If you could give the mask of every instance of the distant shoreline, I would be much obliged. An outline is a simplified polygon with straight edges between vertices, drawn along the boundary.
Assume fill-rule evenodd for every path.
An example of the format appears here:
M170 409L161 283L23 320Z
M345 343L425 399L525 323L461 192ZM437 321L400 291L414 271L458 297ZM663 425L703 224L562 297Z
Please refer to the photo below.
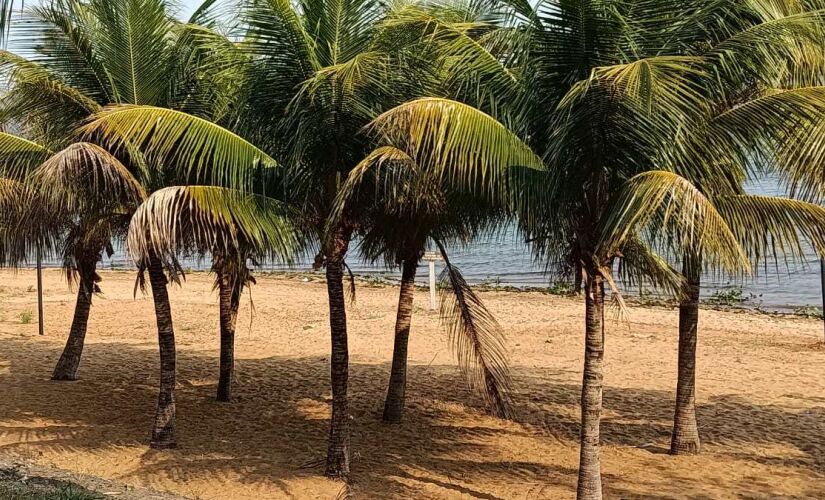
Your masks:
M737 303L711 296L701 298L700 309L728 312L753 314L774 317L795 317L815 319L823 319L821 306L803 305L774 306L770 308L764 308L759 304L750 303L746 297L742 302ZM504 284L471 283L471 287L477 291L528 294L532 293L572 299L576 299L575 295L557 290L552 286L543 287L535 286L516 286ZM677 309L679 305L675 299L666 298L653 294L641 297L634 291L625 291L623 297L628 306L672 310ZM301 270L263 270L253 270L255 276L270 276L284 278L305 278L309 281L322 283L326 280L323 271ZM379 273L354 273L356 283L360 286L379 288L399 285L398 280L392 277L390 273ZM101 266L97 271L105 273L129 273L136 272L136 268ZM209 269L184 268L185 275L211 274ZM416 286L420 289L426 289L426 275L419 275ZM35 270L34 266L21 266L18 270ZM44 266L44 269L56 270L61 268L54 266Z

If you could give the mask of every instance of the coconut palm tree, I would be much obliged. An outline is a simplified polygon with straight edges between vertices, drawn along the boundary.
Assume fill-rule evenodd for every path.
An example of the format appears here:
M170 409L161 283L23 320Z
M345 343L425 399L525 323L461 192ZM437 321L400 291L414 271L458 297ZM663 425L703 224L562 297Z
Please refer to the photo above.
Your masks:
M81 126L89 116L115 104L150 104L182 109L212 118L225 112L225 93L233 90L220 62L233 53L229 45L215 42L223 39L206 28L176 22L166 0L129 0L77 2L72 0L56 0L28 8L26 16L15 24L12 38L17 55L5 52L0 59L11 84L2 99L3 119L21 129L22 134L65 154L51 163L37 179L47 184L53 199L73 199L84 212L76 214L82 221L74 234L65 233L67 243L64 261L71 261L80 271L79 299L76 317L78 327L73 329L55 373L56 378L74 378L79 360L85 321L95 279L94 269L101 253L112 246L108 235L124 235L130 215L138 203L126 204L104 200L108 191L83 191L77 183L92 177L99 182L117 179L124 185L138 186L146 194L166 185L205 177L205 170L192 170L189 165L160 164L149 161L129 145L118 150L105 150L90 143L75 144ZM164 268L175 274L176 264L152 255L141 263L141 275L148 270L155 306L161 357L161 387L151 443L152 447L175 447L174 430L175 405L174 400L175 370L174 336ZM116 219L107 210L96 211L92 208L109 204L117 205ZM15 156L14 148L0 151L0 156Z
M794 2L775 2L770 9L757 2L696 4L686 16L700 22L699 39L693 42L684 30L696 31L694 25L685 25L678 37L686 39L681 53L702 57L704 71L717 77L702 81L708 103L700 123L685 142L691 145L672 152L676 171L691 172L708 170L699 163L716 165L716 171L709 171L696 183L714 202L756 268L764 261L798 261L804 257L800 241L805 240L822 252L822 213L819 207L783 198L746 196L741 184L757 162L757 171L783 170L784 164L778 160L758 166L758 157L771 158L774 145L769 142L755 143L753 134L742 146L715 136L734 133L741 126L728 123L723 129L717 124L736 116L744 108L780 89L795 89L802 91L822 74L823 13L821 2ZM700 445L695 408L695 352L697 344L699 289L703 267L701 253L693 249L682 256L683 274L687 281L687 292L680 305L679 363L676 404L671 449L672 454L698 453Z
M708 83L728 58L744 53L739 65L729 63L723 67L744 82L747 66L767 54L776 59L773 46L783 41L785 57L794 51L786 39L789 33L799 42L811 41L820 28L820 14L803 14L770 22L763 26L725 34L729 42L707 55L684 55L684 43L696 43L701 17L695 12L674 11L672 5L650 2L626 11L628 6L614 2L581 2L541 5L535 16L524 16L532 21L530 55L528 67L523 101L530 104L515 108L526 117L517 128L545 158L548 173L536 175L526 183L516 180L522 225L539 250L553 262L579 261L585 274L586 328L585 370L583 378L581 451L578 494L582 499L601 497L598 449L604 343L604 287L612 287L614 300L621 300L612 275L616 260L671 287L679 282L661 258L651 252L657 235L671 234L669 253L701 255L703 265L736 271L750 268L746 252L741 249L731 219L723 217L714 199L700 189L703 184L737 177L738 171L711 161L713 150L728 150L730 157L744 158L743 145L724 136L722 129L708 135L703 124L711 109L714 86ZM446 133L432 122L439 112L429 103L410 113L416 117L396 124L398 137L412 136L424 144L473 144L475 136L491 119L473 110L450 118L451 129ZM775 220L809 220L813 207L783 204L774 204ZM657 233L637 234L632 219L637 216L658 227ZM741 16L758 8L755 4L732 10ZM673 39L671 53L663 42ZM780 230L790 237L788 225ZM674 171L652 172L663 167ZM614 237L620 227L622 238ZM749 203L749 210L761 204Z
M495 415L504 417L512 415L509 388L510 383L501 328L449 259L445 245L465 245L482 232L491 231L497 223L505 220L502 207L496 208L483 199L450 188L451 182L434 174L439 170L427 165L420 165L405 151L392 145L378 148L365 158L350 174L339 193L336 214L345 208L347 203L358 205L361 216L359 249L363 257L372 262L382 261L389 266L400 266L402 271L395 329L392 365L383 414L383 421L400 422L405 405L408 341L410 332L416 273L430 240L437 246L446 264L442 279L442 318L449 332L463 370L472 386L480 390ZM541 165L537 157L533 163Z
M210 186L180 186L161 189L152 194L135 212L129 227L128 248L133 258L139 263L154 254L172 259L182 256L212 256L212 271L215 275L215 288L219 292L220 330L220 367L217 400L223 402L231 401L234 366L234 343L236 319L244 287L256 283L248 262L269 259L288 260L295 246L295 232L289 224L281 204L271 199Z
M273 0L250 2L243 15L243 50L247 57L243 84L232 107L236 112L214 123L167 109L146 106L113 108L98 114L86 129L112 146L131 144L156 163L170 161L187 164L196 171L206 166L221 174L216 182L232 179L239 166L279 162L282 166L259 192L280 199L302 215L299 225L308 238L320 242L319 260L326 267L332 351L331 360L332 410L326 474L335 478L349 475L348 360L346 317L343 283L344 261L352 236L360 226L359 207L349 205L337 215L335 224L328 224L341 185L355 167L372 151L374 144L363 128L381 112L417 96L438 92L441 63L438 52L423 34L440 28L425 18L394 18L399 13L373 0L305 1L294 4ZM409 8L401 6L400 13L409 13Z

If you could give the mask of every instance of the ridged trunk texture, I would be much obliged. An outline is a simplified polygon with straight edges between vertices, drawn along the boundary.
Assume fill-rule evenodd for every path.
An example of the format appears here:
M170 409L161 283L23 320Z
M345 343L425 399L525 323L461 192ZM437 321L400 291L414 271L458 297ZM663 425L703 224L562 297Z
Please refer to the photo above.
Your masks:
M347 251L351 232L340 227L336 232L333 242L327 252L326 270L331 336L331 370L332 412L325 474L329 477L346 477L350 474L349 451L349 417L347 392L348 388L348 348L347 323L343 283L344 257Z
M234 377L234 343L236 322L240 299L240 292L237 288L239 278L232 276L225 271L219 271L218 281L220 304L220 366L219 381L216 400L222 402L230 402Z
M175 433L175 421L176 413L175 396L176 374L176 353L174 332L166 278L161 261L155 257L149 259L148 269L154 302L158 334L160 361L160 380L158 400L151 438L150 447L158 449L176 448Z
M87 327L95 284L96 260L80 263L78 270L79 278L77 298L73 319L67 341L60 358L57 363L52 375L52 380L61 381L73 381L77 379L77 374L84 346Z
M696 415L695 396L696 351L698 338L698 325L701 266L697 259L686 258L683 273L687 281L687 297L680 303L679 314L678 376L677 380L676 403L670 453L675 454L695 454L700 452L700 440Z
M415 288L415 278L418 265L417 259L408 259L403 262L399 299L397 313L392 364L390 377L383 415L383 420L389 422L399 422L402 417L405 405L405 397L409 335L410 331Z
M577 497L580 500L602 499L602 488L600 470L600 420L602 405L604 338L604 279L594 271L589 270L585 285L586 319L585 359L584 364L581 403L580 457L578 478Z

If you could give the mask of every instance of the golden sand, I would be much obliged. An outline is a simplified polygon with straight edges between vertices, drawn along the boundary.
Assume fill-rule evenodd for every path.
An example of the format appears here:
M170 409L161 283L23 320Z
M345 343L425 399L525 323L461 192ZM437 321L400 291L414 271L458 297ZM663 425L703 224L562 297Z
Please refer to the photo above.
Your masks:
M0 272L0 456L21 456L39 464L204 499L334 498L342 484L322 478L322 468L311 465L324 457L330 401L326 293L321 282L281 277L260 277L252 292L255 314L252 322L249 300L243 301L238 324L236 401L228 405L214 402L218 367L217 298L209 275L195 274L171 294L178 348L178 450L156 451L146 448L156 397L158 362L151 298L133 296L134 274L126 272L103 272L103 296L95 298L78 382L54 383L48 379L68 334L75 298L58 271L45 271L46 336L38 337L33 271ZM351 367L352 459L354 489L359 498L437 498L528 499L574 497L578 452L578 402L583 350L583 306L579 301L533 293L484 292L482 296L508 333L511 363L515 377L517 421L508 423L485 415L483 402L466 388L435 313L428 311L426 293L417 292L411 337L408 409L402 425L381 423L382 401L388 376L397 289L359 287L356 305L349 307ZM698 409L704 449L698 457L675 457L665 454L669 441L676 367L677 311L632 307L628 323L610 323L607 334L603 432L603 474L607 498L726 498L825 497L825 349L821 349L821 321L702 310L698 366ZM21 324L21 313L34 312L31 324Z

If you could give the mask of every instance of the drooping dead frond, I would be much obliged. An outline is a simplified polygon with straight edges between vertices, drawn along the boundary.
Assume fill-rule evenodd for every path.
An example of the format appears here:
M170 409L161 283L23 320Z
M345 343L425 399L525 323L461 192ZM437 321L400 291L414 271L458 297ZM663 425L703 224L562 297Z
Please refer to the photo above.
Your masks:
M440 277L441 287L441 315L443 324L447 327L454 350L461 368L471 386L483 395L495 415L504 418L513 417L511 394L511 378L507 359L503 333L499 324L468 284L458 269L451 264L443 247L440 249L445 261L445 268Z

